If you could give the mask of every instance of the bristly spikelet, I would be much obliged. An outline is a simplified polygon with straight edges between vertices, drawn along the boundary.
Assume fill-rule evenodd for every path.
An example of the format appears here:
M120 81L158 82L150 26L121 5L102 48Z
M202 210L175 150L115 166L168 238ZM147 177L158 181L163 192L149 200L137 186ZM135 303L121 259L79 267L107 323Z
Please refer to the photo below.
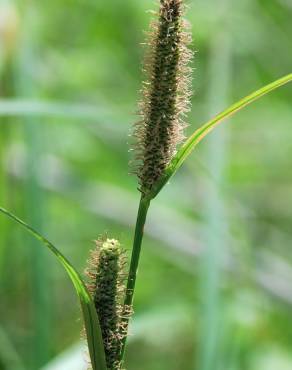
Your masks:
M122 341L126 332L121 322L122 314L124 311L122 303L125 290L124 282L125 278L124 270L125 260L124 253L118 241L113 239L100 239L96 241L96 248L91 253L91 257L89 261L89 266L86 271L89 281L87 285L88 289L92 296L100 322L105 351L106 361L108 370L121 370L120 356Z
M140 120L135 126L133 135L136 139L135 151L136 167L133 171L138 175L141 193L147 193L160 178L175 153L177 145L183 140L183 129L186 125L184 120L185 113L189 111L191 70L189 63L192 58L193 54L188 48L191 38L186 21L182 18L185 7L182 0L160 0L159 19L151 24L151 32L149 33L148 50L146 57L144 70L146 74L146 80L143 84L142 93L143 98L139 105Z

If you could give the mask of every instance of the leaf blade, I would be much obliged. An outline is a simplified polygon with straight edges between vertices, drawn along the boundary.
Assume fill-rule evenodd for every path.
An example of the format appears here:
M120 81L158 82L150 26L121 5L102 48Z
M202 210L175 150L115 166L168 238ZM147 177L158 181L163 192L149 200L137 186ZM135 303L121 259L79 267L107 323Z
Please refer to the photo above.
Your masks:
M44 244L57 258L66 271L74 286L79 298L82 310L87 336L87 338L90 356L92 362L93 370L107 370L104 351L101 331L96 311L89 293L81 277L71 264L61 252L48 240L19 218L0 206L0 212L8 217L13 221L19 224L23 227L33 236Z
M148 196L151 200L155 197L177 171L192 152L200 141L210 132L225 119L230 117L252 103L276 89L292 81L292 73L291 73L255 91L232 105L208 121L196 130L186 141L181 147L171 161L161 179L152 190Z

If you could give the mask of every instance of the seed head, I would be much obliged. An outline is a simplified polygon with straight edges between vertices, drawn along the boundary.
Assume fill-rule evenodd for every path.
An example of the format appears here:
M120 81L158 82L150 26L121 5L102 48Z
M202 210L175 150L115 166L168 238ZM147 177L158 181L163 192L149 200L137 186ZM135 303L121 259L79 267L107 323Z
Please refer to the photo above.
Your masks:
M125 331L121 322L121 317L124 310L122 304L123 297L125 289L124 280L125 276L123 271L125 263L124 253L118 241L113 239L100 239L96 241L96 247L91 253L91 255L86 273L89 279L87 286L92 296L99 319L104 345L106 361L108 370L121 370L120 356L122 341Z
M182 18L185 8L182 0L160 0L160 8L157 21L152 22L147 44L148 48L146 55L144 67L146 78L142 88L142 99L139 105L139 112L140 120L135 124L133 135L136 139L135 150L136 151L134 172L138 175L140 188L143 193L147 193L160 178L175 153L177 145L181 142L184 137L182 131L185 126L184 117L189 108L191 69L188 64L192 58L193 54L188 48L191 38L186 21Z

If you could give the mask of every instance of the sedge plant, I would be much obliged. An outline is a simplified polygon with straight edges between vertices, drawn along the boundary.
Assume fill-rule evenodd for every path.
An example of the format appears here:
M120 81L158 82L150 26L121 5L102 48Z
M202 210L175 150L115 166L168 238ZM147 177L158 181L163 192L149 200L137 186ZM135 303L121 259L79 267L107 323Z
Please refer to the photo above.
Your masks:
M147 49L144 66L145 80L143 84L139 106L139 121L134 125L133 134L135 141L133 148L135 154L131 164L132 171L137 175L141 195L134 234L131 259L128 268L125 254L119 242L115 239L101 238L96 242L96 247L91 254L86 271L87 278L83 278L54 245L30 226L2 207L1 212L15 222L21 225L53 253L69 275L81 304L92 370L116 370L124 368L124 356L126 347L129 321L133 310L133 301L145 223L151 203L194 150L201 140L220 123L270 92L292 81L291 73L255 91L232 105L201 126L185 140L183 133L186 123L186 114L190 108L190 86L192 69L190 65L193 55L189 48L191 41L189 26L184 17L186 8L183 0L159 0L159 8L151 25L146 45Z

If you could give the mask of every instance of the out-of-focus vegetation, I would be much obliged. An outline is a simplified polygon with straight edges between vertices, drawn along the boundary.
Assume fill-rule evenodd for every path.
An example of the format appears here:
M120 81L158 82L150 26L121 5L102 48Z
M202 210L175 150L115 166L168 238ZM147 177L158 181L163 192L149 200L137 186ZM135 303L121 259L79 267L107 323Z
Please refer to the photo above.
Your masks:
M143 370L282 370L291 369L292 324L291 319L292 291L292 254L290 249L292 238L292 175L291 171L292 131L292 89L288 86L259 101L213 133L196 151L153 204L149 215L135 298L135 313L127 355L127 368ZM156 7L154 1L56 0L0 0L0 155L0 203L29 222L55 242L80 271L84 268L93 239L104 233L119 239L126 248L130 248L139 195L135 178L128 175L128 145L130 128L135 119L136 103L141 82L142 43L151 15L145 11ZM291 71L292 49L292 7L289 0L255 0L235 1L189 0L188 18L193 26L195 58L193 110L189 116L190 132L213 114L255 89ZM69 282L55 261L21 230L1 217L0 250L0 370L38 370L72 346L66 369L74 369L68 362L77 356L81 325L79 308Z

